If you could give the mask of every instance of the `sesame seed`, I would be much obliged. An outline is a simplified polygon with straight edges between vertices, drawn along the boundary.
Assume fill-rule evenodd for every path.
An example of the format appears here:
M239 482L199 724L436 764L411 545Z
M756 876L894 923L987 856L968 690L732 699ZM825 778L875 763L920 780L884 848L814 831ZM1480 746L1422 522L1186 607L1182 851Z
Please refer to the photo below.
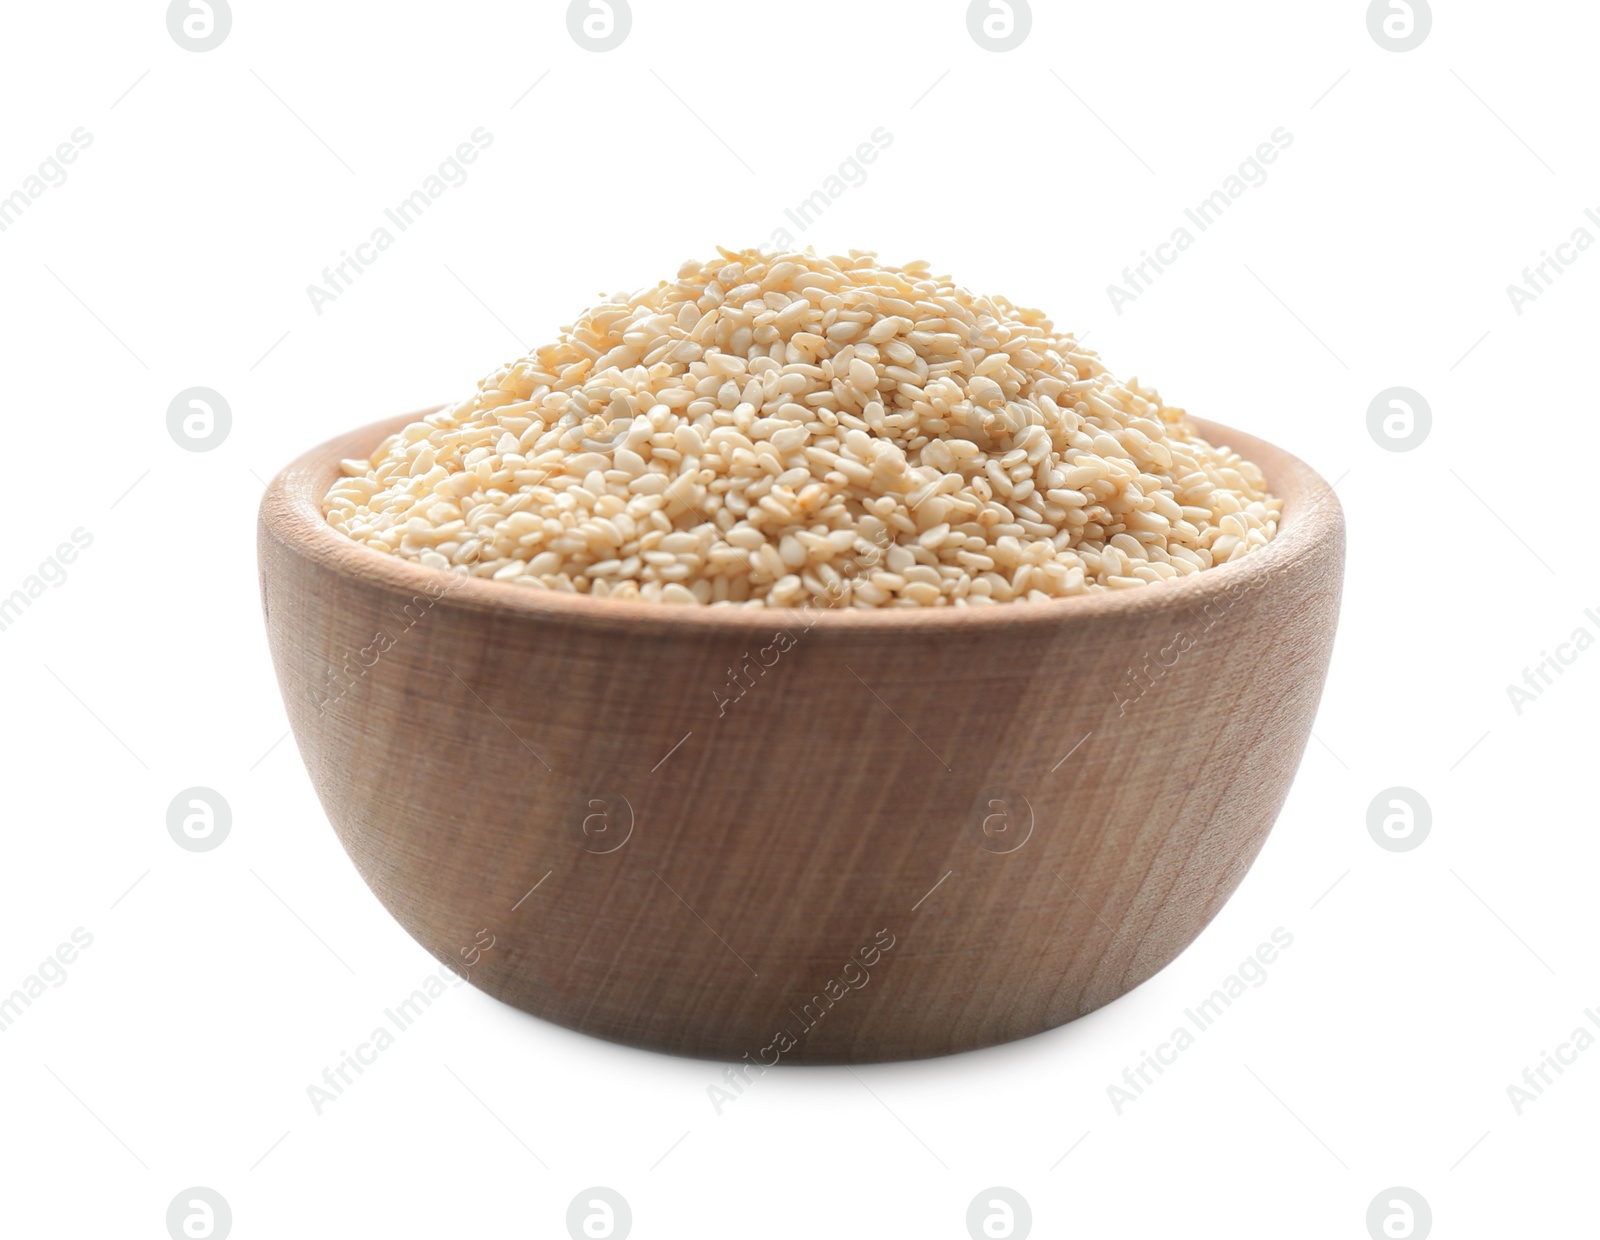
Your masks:
M1254 553L1275 537L1282 509L1255 464L1200 439L1184 413L1137 380L1118 380L1098 357L1037 312L967 291L919 262L895 268L862 251L844 257L723 251L712 262L687 262L674 278L587 310L557 340L495 370L471 396L386 438L367 460L344 460L323 505L333 528L381 552L511 585L658 603L719 606L985 606L1155 585Z

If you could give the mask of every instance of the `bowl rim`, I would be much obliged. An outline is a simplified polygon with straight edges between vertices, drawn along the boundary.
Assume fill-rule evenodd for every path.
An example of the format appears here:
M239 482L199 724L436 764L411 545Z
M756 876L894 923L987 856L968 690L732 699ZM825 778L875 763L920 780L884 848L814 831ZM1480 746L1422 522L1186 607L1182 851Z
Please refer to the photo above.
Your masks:
M1258 438L1211 421L1189 416L1188 421L1209 444L1228 447L1261 467L1271 492L1284 501L1278 532L1266 546L1238 560L1144 588L1106 591L1041 602L1009 603L986 607L850 608L765 607L761 608L674 605L526 588L441 570L385 553L343 535L327 523L320 504L340 471L341 460L369 455L384 438L449 406L442 405L372 423L333 437L299 456L275 476L259 503L259 531L329 572L401 593L431 596L435 605L636 632L642 629L682 635L793 629L928 633L972 627L1008 631L1031 626L1132 618L1167 611L1199 609L1221 596L1251 591L1320 550L1343 531L1343 510L1334 489L1316 471L1287 451Z

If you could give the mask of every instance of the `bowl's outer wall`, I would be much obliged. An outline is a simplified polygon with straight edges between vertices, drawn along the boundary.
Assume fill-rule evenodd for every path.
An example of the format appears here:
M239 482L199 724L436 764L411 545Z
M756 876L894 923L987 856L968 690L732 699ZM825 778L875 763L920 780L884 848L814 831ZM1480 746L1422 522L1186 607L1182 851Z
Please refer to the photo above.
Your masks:
M1227 568L1228 588L1149 602L1112 611L1059 602L1049 623L992 623L995 608L942 628L794 624L792 615L702 631L652 623L661 612L644 603L626 631L571 612L498 612L411 590L307 552L307 541L340 536L306 528L338 457L310 454L279 477L263 502L259 551L268 638L296 741L331 821L362 876L408 933L491 995L571 1028L650 1048L730 1059L857 1062L952 1053L1036 1033L1094 1010L1153 975L1190 943L1240 882L1279 812L1306 743L1332 649L1345 542L1337 501L1311 470L1267 445L1230 433L1228 442L1260 462L1286 504L1285 541ZM749 686L731 705L730 668Z

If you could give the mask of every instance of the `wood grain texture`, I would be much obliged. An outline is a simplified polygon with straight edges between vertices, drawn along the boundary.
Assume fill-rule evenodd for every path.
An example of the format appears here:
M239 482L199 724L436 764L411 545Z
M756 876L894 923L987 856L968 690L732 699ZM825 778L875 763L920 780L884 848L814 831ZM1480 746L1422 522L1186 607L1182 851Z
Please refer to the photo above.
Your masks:
M297 744L334 828L366 882L409 934L489 994L564 1026L642 1047L749 1062L861 1062L945 1054L1035 1034L1098 1008L1152 976L1194 940L1241 880L1277 816L1305 746L1331 654L1343 571L1343 512L1327 484L1297 459L1249 436L1201 422L1200 433L1257 461L1286 507L1277 539L1243 560L1163 585L1042 604L887 612L706 609L565 596L443 574L348 541L323 523L319 504L345 456L361 456L419 413L353 432L307 453L275 479L261 503L258 549L266 632ZM730 669L749 687L730 703Z

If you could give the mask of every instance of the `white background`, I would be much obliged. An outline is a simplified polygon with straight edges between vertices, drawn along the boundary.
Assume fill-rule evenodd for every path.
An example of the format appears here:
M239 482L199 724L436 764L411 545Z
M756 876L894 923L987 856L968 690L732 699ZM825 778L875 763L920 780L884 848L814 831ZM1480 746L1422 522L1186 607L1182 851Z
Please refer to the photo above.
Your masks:
M0 995L21 983L78 926L95 941L0 1039L0 1162L7 1235L160 1237L175 1193L208 1185L232 1204L234 1236L564 1236L567 1202L593 1184L627 1196L637 1237L965 1236L967 1203L992 1184L1027 1197L1039 1236L1365 1237L1368 1202L1396 1184L1427 1198L1438 1237L1590 1234L1600 1047L1586 1053L1518 1116L1506 1090L1600 1006L1593 910L1595 697L1600 651L1588 651L1519 716L1505 689L1600 609L1592 528L1596 401L1588 382L1600 254L1590 250L1519 316L1505 288L1600 208L1592 58L1600 15L1588 4L1438 3L1426 42L1401 55L1368 36L1364 3L1035 4L1031 35L1008 54L979 48L956 1L634 2L632 34L609 54L577 47L559 2L359 5L237 2L227 41L198 55L175 45L160 3L7 6L0 41L0 195L16 189L79 126L94 141L0 236L6 502L0 596L18 587L79 526L94 543L0 638L5 693ZM718 1116L706 1096L719 1065L618 1048L524 1016L467 987L452 991L320 1117L305 1089L436 967L368 894L328 827L290 738L262 636L254 568L254 513L264 480L307 447L355 425L465 395L481 374L552 334L599 293L651 283L714 246L760 243L879 126L894 142L799 242L929 261L971 287L1037 306L1176 404L1283 444L1338 484L1351 532L1343 620L1315 736L1276 830L1235 898L1178 962L1111 1007L1033 1040L940 1061L771 1073ZM1295 944L1140 1100L1116 1114L1106 1089L1280 925ZM319 316L305 290L480 126L494 142L425 217ZM1119 316L1105 290L1281 126L1294 136L1269 173ZM183 852L166 833L167 803L192 784L216 788L233 808L232 835L213 853ZM1417 389L1433 408L1432 435L1414 452L1386 452L1366 431L1368 402L1394 384ZM234 427L216 451L184 452L165 430L168 401L196 384L225 394ZM1411 853L1385 852L1366 832L1368 802L1398 784L1432 805L1432 835Z

